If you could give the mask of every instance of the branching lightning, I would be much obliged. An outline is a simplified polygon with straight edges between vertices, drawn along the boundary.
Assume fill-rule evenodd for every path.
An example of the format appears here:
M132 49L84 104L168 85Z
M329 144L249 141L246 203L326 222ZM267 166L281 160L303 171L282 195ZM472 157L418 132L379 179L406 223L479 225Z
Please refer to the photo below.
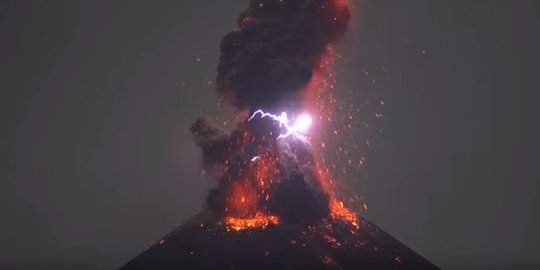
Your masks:
M256 110L248 120L249 122L256 116L260 113L260 118L268 117L277 122L278 122L280 128L285 126L286 133L278 135L277 139L281 139L286 138L292 135L296 136L303 137L299 132L305 132L310 126L312 122L312 118L308 115L302 115L297 118L295 122L291 125L286 112L283 112L279 115L275 115L270 113L266 113L261 110Z

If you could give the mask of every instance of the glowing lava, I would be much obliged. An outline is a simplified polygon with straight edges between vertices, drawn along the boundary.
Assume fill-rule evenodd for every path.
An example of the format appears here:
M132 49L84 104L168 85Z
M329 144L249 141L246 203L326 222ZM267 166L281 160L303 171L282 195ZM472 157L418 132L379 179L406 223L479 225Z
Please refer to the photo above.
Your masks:
M279 217L272 215L267 215L259 212L253 217L249 218L245 218L227 217L225 220L227 229L229 230L240 231L250 229L265 229L269 226L279 224Z
M355 228L358 229L360 228L360 220L356 213L345 207L342 202L338 202L337 200L332 200L330 204L330 216L334 219L341 220L350 224Z

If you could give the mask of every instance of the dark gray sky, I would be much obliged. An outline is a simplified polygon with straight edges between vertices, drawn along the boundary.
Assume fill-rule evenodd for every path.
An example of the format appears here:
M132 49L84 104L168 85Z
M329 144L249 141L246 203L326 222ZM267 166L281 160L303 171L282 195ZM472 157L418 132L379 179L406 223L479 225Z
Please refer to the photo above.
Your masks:
M0 1L0 84L2 105L1 176L0 268L12 267L101 268L117 268L188 218L201 207L211 181L200 176L199 154L187 129L198 116L221 114L213 88L206 83L215 78L220 38L233 28L238 14L247 4L244 0L205 0L174 1ZM540 5L536 1L357 1L352 29L339 45L345 58L344 85L353 86L361 70L388 69L378 89L386 102L384 126L385 131L369 154L364 184L369 205L367 217L402 242L444 269L540 266L540 219L538 214L540 202L538 99L540 64Z

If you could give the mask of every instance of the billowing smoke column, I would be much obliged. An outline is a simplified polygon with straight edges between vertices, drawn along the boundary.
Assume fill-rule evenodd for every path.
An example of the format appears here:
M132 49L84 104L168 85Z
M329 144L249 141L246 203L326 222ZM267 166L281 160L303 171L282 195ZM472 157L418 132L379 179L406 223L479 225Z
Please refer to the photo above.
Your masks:
M297 106L287 102L297 102L299 93L312 78L313 69L324 54L327 47L345 32L350 16L348 7L340 0L251 0L249 8L240 15L238 23L240 29L232 32L225 36L221 43L221 55L218 70L217 90L240 109L268 108L286 106Z
M310 223L327 216L330 210L329 197L322 187L317 175L316 164L308 138L301 136L283 136L281 123L270 117L257 117L257 113L271 112L277 115L284 112L294 120L300 110L302 92L310 81L314 70L325 54L329 45L338 39L346 30L350 15L347 5L341 0L251 0L249 6L238 18L238 29L226 35L221 42L221 55L218 69L217 92L228 101L234 111L253 117L243 119L232 133L227 133L208 119L199 119L192 127L198 146L202 149L205 168L217 174L219 181L217 188L211 190L206 202L210 210L237 223L238 229L242 228L242 220L249 220L246 226L265 226L280 219L297 222ZM304 130L311 119L300 119Z

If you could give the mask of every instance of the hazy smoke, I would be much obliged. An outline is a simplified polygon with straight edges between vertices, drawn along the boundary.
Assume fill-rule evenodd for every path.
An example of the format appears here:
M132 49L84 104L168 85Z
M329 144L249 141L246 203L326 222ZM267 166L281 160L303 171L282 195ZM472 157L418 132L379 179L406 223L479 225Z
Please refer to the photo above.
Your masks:
M313 70L317 65L329 45L345 32L350 17L348 8L338 0L251 0L249 6L240 16L238 20L239 29L227 34L221 42L221 55L218 69L217 90L235 109L252 111L262 108L272 108L291 111L299 101L299 94L312 77ZM328 194L323 191L317 178L311 146L307 140L292 137L282 140L274 140L279 131L273 123L264 119L242 124L234 131L229 134L207 119L200 119L192 126L192 131L203 153L204 165L208 168L216 168L220 171L218 187L210 191L207 201L208 207L217 214L224 214L227 206L227 198L235 181L244 181L247 177L256 186L255 177L249 174L253 157L259 155L260 149L270 150L278 159L279 181L270 188L270 200L260 197L257 202L261 209L277 214L282 218L291 221L312 222L328 215ZM245 138L246 131L250 134L251 140L246 143Z
M317 178L315 162L313 158L311 146L307 140L292 137L286 140L280 140L277 145L277 150L279 153L280 166L283 170L282 179L281 183L274 185L268 206L269 210L274 213L278 213L282 218L292 221L300 221L309 223L327 216L329 209L328 205L329 201L328 195L323 191Z
M203 155L203 162L206 167L217 163L223 163L227 157L230 137L221 127L207 118L199 118L192 126L191 130L195 137L197 145L201 148Z

